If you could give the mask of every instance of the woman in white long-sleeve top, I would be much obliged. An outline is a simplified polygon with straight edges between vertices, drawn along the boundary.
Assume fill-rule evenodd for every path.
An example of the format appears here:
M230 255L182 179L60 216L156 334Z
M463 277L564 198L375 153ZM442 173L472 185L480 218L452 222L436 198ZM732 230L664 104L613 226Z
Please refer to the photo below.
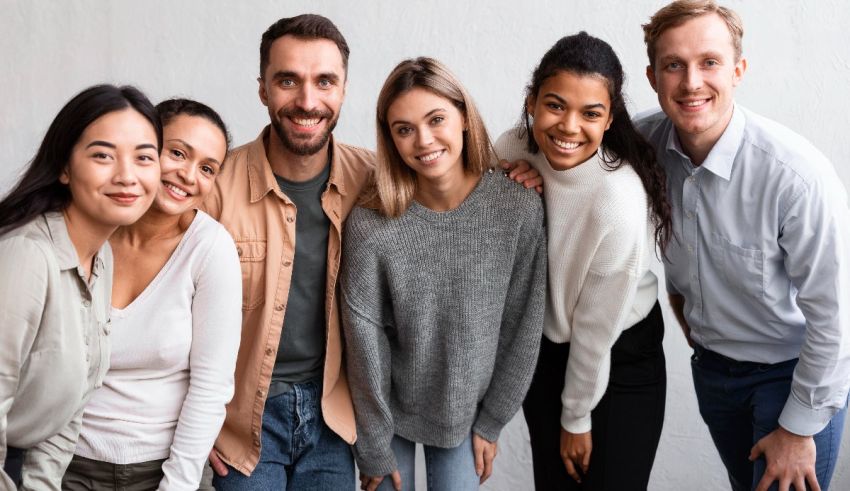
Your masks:
M210 108L193 100L173 99L157 105L163 124L163 149L160 158L162 175L158 193L149 211L135 224L121 228L109 239L116 259L112 301L112 367L86 407L78 446L63 483L63 489L197 490L202 470L225 417L225 404L232 398L234 369L241 331L241 275L235 245L226 230L211 217L195 209L210 191L227 152L227 131L219 116Z
M118 227L135 222L152 203L159 178L158 154L161 143L161 126L153 105L136 88L101 85L86 89L70 100L53 120L33 160L16 186L0 203L0 463L0 489L58 490L78 436L83 405L103 378L109 363L109 309L113 263L107 239Z

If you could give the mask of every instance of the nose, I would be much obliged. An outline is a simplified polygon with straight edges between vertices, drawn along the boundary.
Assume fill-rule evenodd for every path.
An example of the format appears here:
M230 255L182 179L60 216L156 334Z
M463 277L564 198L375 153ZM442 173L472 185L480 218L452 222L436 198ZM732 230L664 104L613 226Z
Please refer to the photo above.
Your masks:
M558 125L558 129L566 134L574 134L579 131L578 116L577 114L571 111L568 111L564 113Z
M310 84L305 83L301 85L297 99L296 98L296 103L299 108L306 111L313 111L318 105L316 88Z
M116 161L116 166L113 181L117 184L128 186L135 185L138 181L136 173L136 165L133 156L126 156L122 157L118 157Z
M424 148L429 146L434 140L432 132L427 128L418 129L416 133L416 143L418 147Z
M177 170L177 174L185 183L190 184L194 184L196 180L197 168L198 167L194 161L188 161Z
M698 66L692 66L694 65L688 67L682 80L682 85L684 89L690 92L696 91L702 87L703 78L702 73Z

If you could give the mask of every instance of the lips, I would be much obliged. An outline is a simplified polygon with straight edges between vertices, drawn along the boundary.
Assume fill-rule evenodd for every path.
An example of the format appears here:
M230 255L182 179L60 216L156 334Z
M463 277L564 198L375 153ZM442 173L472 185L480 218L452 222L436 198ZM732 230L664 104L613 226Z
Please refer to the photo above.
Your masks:
M134 203L140 196L135 194L129 193L107 193L106 196L120 204L129 205Z
M163 187L174 199L179 200L183 200L188 198L191 194L186 190L180 187L175 184L169 182L163 181Z
M438 150L430 153L418 156L416 158L424 163L428 164L433 162L445 153L445 149L441 149L443 150Z
M297 110L288 110L281 113L281 116L289 121L295 130L300 131L311 132L315 130L319 127L322 120L329 119L332 117L332 113L328 111L312 111L308 112Z
M710 96L709 98L691 98L679 100L676 100L676 104L681 108L686 111L699 111L706 107L711 100Z
M553 136L549 136L550 140L556 148L556 149L563 152L572 153L584 144L584 142L562 140Z

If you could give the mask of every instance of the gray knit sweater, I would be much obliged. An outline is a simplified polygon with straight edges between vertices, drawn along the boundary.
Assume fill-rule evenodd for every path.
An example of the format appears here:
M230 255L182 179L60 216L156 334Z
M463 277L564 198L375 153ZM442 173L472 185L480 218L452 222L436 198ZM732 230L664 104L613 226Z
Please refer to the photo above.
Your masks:
M366 208L353 209L346 224L341 276L342 310L349 381L355 408L358 436L354 451L359 468L367 475L387 475L397 467L390 443L394 434L427 445L448 448L459 445L472 431L492 442L520 407L533 375L542 332L546 279L546 241L541 200L534 191L522 188L499 173L485 173L472 193L454 210L437 213L415 202L400 218L388 218Z

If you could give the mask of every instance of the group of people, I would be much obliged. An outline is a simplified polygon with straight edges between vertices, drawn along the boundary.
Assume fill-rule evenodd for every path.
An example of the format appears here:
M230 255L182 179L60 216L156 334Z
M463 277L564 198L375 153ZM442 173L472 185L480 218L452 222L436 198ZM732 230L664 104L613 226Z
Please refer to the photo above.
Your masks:
M216 112L200 102L175 98L154 106L134 87L94 86L77 95L57 114L29 168L0 204L0 488L198 490L208 461L216 490L353 488L357 462L361 489L414 489L415 447L423 444L430 489L476 490L492 473L500 432L522 406L530 433L535 489L646 490L664 420L666 388L664 329L652 256L663 258L670 304L693 352L692 371L699 406L734 490L827 489L836 462L850 386L850 308L840 298L850 284L850 219L846 192L828 160L800 136L735 104L734 91L746 71L740 17L710 0L677 0L662 8L643 26L649 61L646 74L662 109L632 118L625 107L622 64L609 44L584 32L561 38L543 55L527 86L520 123L493 142L466 88L440 61L423 57L402 61L390 73L377 97L377 153L340 143L333 136L347 84L349 46L332 21L315 14L279 19L261 36L259 94L271 120L254 141L230 151L228 130Z

